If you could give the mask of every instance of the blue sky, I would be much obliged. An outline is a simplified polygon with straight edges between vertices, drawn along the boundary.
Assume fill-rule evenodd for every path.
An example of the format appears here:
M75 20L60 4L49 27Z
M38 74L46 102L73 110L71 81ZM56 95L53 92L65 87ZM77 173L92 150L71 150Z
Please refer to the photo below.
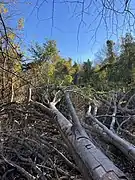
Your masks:
M82 4L78 4L76 8L74 3L67 4L63 3L55 3L54 7L54 11L52 11L53 7L52 0L49 0L49 4L42 0L28 0L21 3L15 4L15 8L18 13L20 13L19 17L24 17L25 21L23 33L24 44L28 47L32 41L36 41L40 43L44 42L45 38L52 39L56 40L60 52L63 57L70 57L74 59L72 60L79 61L83 61L89 59L87 58L94 59L95 54L105 43L108 38L112 39L117 40L117 35L120 35L127 30L122 28L116 32L117 26L123 23L123 17L119 15L117 25L114 19L112 27L112 20L110 17L113 15L107 11L103 11L107 18L106 17L106 21L103 17L101 22L100 20L101 18L102 7L100 3L94 4L89 4L91 0L85 0L84 6L86 10L82 19L86 22L80 24L82 16L81 17ZM61 2L64 0L55 0L55 2ZM117 7L120 7L121 4L116 4ZM49 18L53 16L53 22L51 18ZM116 35L112 33L114 31ZM80 29L78 28L81 24ZM107 22L107 27L105 26ZM98 30L96 30L98 26ZM18 16L15 17L18 18Z

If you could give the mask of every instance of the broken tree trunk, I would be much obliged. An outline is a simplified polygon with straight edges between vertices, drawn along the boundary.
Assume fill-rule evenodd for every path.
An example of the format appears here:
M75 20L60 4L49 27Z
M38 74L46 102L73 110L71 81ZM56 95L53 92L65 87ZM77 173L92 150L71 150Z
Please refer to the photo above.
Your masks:
M67 145L79 169L85 180L91 180L91 178L94 180L126 180L127 178L122 171L118 169L108 157L103 154L100 149L99 149L93 144L91 140L86 133L84 129L81 125L76 114L75 109L74 109L70 100L69 96L66 96L68 105L73 119L73 124L64 117L56 107L56 106L55 102L50 103L50 108L45 107L45 106L40 103L36 102L33 103L44 110L45 114L46 113L52 114L53 119L55 120L61 133L63 138Z
M95 180L101 180L99 179L106 180L111 180L117 179L115 180L124 179L122 180L127 179L123 173L99 150L92 142L88 136L83 128L75 127L74 131L73 129L72 131L72 125L56 108L53 104L51 104L51 108L56 115L56 119L59 124L60 127L65 140L71 152L74 159L80 170L80 171L84 177L84 179L91 179L91 177Z

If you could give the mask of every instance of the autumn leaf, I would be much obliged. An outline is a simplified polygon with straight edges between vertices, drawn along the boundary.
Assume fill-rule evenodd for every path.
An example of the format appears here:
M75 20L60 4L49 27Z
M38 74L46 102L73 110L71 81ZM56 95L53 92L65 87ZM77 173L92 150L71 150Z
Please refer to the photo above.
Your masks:
M3 12L5 15L8 11L8 9L6 8L5 9L4 7Z

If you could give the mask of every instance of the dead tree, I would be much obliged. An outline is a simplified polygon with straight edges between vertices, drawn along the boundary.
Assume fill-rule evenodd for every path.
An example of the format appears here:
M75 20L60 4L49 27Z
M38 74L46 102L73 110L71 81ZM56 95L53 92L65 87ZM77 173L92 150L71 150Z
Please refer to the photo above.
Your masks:
M112 115L109 116L113 119L112 120L110 124L110 129L109 129L102 123L97 119L95 115L91 113L91 106L90 106L88 111L86 115L87 120L89 120L92 125L94 130L103 137L103 139L108 141L120 150L121 150L126 157L134 163L135 163L135 146L119 136L116 132L115 134L114 125L116 121L116 117L117 109L119 109L123 112L128 112L129 114L133 114L135 113L134 109L129 109L128 106L135 95L132 95L127 102L125 106L126 107L122 107L120 102L126 97L124 96L122 97L119 102L117 106L116 103L116 98L114 98L114 93L113 95L114 104L113 108L114 110ZM102 99L103 101L103 103L105 103L110 106L111 106L110 102ZM96 104L93 105L97 108L98 108ZM125 121L129 120L130 115L129 117ZM119 129L121 125L119 125L118 129ZM121 124L122 124L125 122L123 121ZM85 124L82 125L86 126ZM100 118L100 115L99 116Z
M40 107L45 114L47 113L50 116L54 119L62 136L68 147L70 152L72 155L81 173L86 180L92 179L97 180L111 180L109 179L123 180L127 179L127 178L122 171L115 166L111 160L101 152L101 150L96 147L92 142L92 141L85 131L85 130L80 123L75 110L70 99L69 95L69 91L65 92L66 101L72 117L73 123L72 123L62 115L62 113L56 108L56 104L60 101L56 98L57 94L52 102L48 103L48 107L44 105L41 103L32 101L29 97L30 102L36 106Z

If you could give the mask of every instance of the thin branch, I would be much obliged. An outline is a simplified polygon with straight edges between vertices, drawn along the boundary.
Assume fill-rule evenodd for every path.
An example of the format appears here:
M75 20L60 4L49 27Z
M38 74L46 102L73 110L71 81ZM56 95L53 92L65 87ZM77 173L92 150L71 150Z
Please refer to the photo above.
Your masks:
M17 168L17 170L21 173L29 180L34 180L37 178L33 176L29 173L23 168L13 162L9 160L7 160L4 156L2 157L5 162L13 167Z
M8 38L6 27L4 21L2 17L2 14L0 12L0 19L2 23L4 30L4 31L6 38L6 47L5 47L7 51L7 46L9 41Z
M115 97L113 97L114 101L114 111L112 115L112 121L110 125L110 130L113 131L114 131L114 126L116 122L116 118L117 108L116 102L116 98L115 95L116 97L115 93L113 96Z
M118 133L122 126L126 123L131 119L131 116L130 116L120 124L117 129L117 133Z
M52 104L53 102L55 106L59 101L60 103L61 98L57 99L57 97L61 91L59 91L61 90L57 91L52 102Z
M17 74L16 73L4 68L1 66L0 67L1 69L11 74L12 74L17 77L21 79L29 84L33 87L35 87L32 83L21 76Z

